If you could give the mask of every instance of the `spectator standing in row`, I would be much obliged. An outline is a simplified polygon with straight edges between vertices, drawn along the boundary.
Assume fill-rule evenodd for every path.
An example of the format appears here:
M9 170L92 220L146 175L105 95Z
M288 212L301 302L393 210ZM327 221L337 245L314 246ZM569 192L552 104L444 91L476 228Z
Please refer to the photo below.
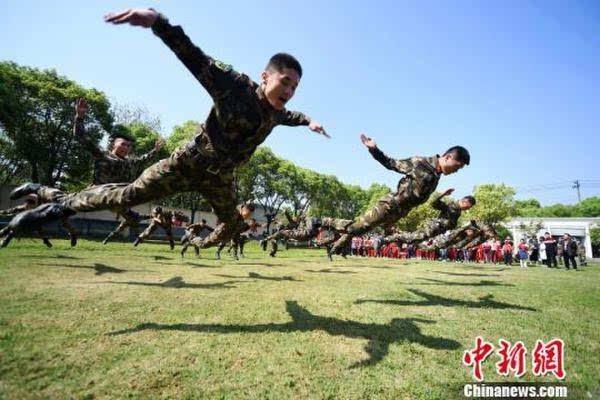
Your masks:
M575 240L570 236L567 232L563 237L562 247L563 251L562 253L566 270L570 269L571 264L576 271L577 268L577 263L575 259L577 252L577 244Z
M508 237L507 236L502 247L502 250L504 258L504 264L510 266L508 267L512 266L512 256L513 246L511 245L510 238Z
M521 239L519 244L518 247L518 255L519 261L521 268L527 268L528 251L529 249L524 239Z
M546 266L547 268L547 260L546 247L543 236L540 236L539 241L539 260L545 268Z
M557 244L555 239L551 236L549 232L545 232L544 241L547 260L547 265L550 269L553 265L556 269L558 267L556 258L557 252Z

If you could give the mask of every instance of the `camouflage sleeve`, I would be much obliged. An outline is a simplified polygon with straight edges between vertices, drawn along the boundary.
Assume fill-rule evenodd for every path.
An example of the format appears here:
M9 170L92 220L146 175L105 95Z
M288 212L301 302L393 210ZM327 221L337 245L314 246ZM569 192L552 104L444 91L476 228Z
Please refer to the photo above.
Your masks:
M133 164L137 167L141 166L156 155L159 151L156 149L152 149L152 150L140 156L130 157L127 159Z
M449 207L444 201L442 201L443 196L441 194L437 194L433 201L431 202L431 206L435 209L440 210L438 211L444 212L448 211Z
M25 207L22 205L8 209L2 210L0 210L0 216L13 216L25 210Z
M413 169L413 163L411 159L399 160L394 159L389 157L382 152L379 148L375 147L374 149L369 149L369 151L374 158L382 164L385 168L404 174L410 173Z
M83 122L82 118L75 118L74 125L74 134L85 150L91 154L94 159L102 158L104 157L104 153L97 144L92 141L86 134L85 128Z
M279 124L289 126L294 126L309 125L311 121L310 117L309 117L304 114L300 112L294 111L290 111L286 110L285 112L282 112L279 120Z
M235 82L241 75L232 69L230 65L225 64L212 58L204 53L201 49L194 45L180 26L172 26L166 17L160 15L152 27L153 32L170 48L192 74L203 86L214 99L220 98L225 96L229 93Z

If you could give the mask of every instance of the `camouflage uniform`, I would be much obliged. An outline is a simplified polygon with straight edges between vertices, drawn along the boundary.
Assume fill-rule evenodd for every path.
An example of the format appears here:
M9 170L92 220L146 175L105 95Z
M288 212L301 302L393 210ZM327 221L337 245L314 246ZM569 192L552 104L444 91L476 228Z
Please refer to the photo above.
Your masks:
M77 234L75 229L66 215L62 215L60 219L63 226L68 233L71 240L71 245L75 247L77 240ZM13 217L30 209L24 204L8 209L4 210L0 210L0 216L9 217ZM52 246L48 238L44 236L41 226L37 231L38 235L42 238L43 242L49 247ZM4 232L1 236L8 234L9 230L7 228L6 232L4 229L0 232ZM40 205L40 198L41 197L37 196L38 206Z
M396 191L381 198L373 208L355 220L337 242L332 246L332 252L336 253L338 249L347 245L352 236L361 235L377 227L388 228L411 211L415 207L425 202L437 187L440 178L439 165L439 156L429 157L414 157L403 160L397 160L387 157L379 148L369 149L372 156L386 168L405 175L399 182Z
M240 235L250 229L252 228L246 221L245 222L237 210L235 211L239 218L234 226L225 227L224 223L219 224L206 238L195 237L190 240L190 244L198 248L206 248L219 245L216 255L220 259L220 252L231 240L235 244L236 250L239 242ZM227 240L222 240L219 238L223 237L223 233L226 229L229 230L231 239Z
M587 265L587 261L585 248L584 243L583 241L577 241L577 254L579 259L579 263L582 267L583 266Z
M269 104L261 87L247 76L234 71L231 67L208 56L191 42L180 27L170 25L167 19L161 14L151 29L177 56L209 93L214 103L205 122L199 125L195 137L187 144L176 149L169 158L160 161L147 169L131 184L113 183L90 188L64 198L61 202L76 211L88 211L106 209L117 211L176 193L188 191L199 191L209 202L218 218L224 225L210 234L219 236L210 243L230 240L236 227L241 221L241 216L235 211L236 201L233 187L234 169L249 159L256 149L267 137L276 125L294 126L309 125L310 119L302 113L275 109Z
M35 208L20 212L9 222L7 226L0 230L0 237L4 238L0 242L0 247L4 247L8 245L12 238L20 234L30 232L41 232L43 225L57 219L66 219L75 213L63 205L57 204L44 204ZM48 245L45 240L46 245Z
M165 232L171 248L172 250L174 247L174 241L172 233L172 223L173 213L170 211L165 211L161 209L156 208L152 210L151 218L152 218L150 225L139 235L134 244L136 246L144 240L146 240L159 226L162 227Z
M135 211L131 209L127 209L119 214L117 214L117 218L122 217L123 219L116 229L109 233L109 235L104 239L102 243L105 244L110 240L116 235L120 234L126 227L130 227L136 236L139 230L139 222L152 218L152 215L141 215Z
M188 247L192 244L191 240L197 237L201 239L206 236L201 235L203 231L213 232L215 230L207 224L200 222L188 225L186 228L186 232L184 236L181 241L183 247L181 251L181 255L183 258ZM194 246L196 256L199 256L199 247Z
M443 195L438 195L436 199L431 203L432 207L440 211L439 216L428 220L422 228L416 231L412 232L401 231L386 237L383 240L384 243L397 242L414 243L419 242L456 228L459 219L462 211L457 202L446 203L442 199Z
M275 256L277 249L277 240L281 239L288 240L307 241L317 237L320 228L327 230L332 230L335 232L345 231L343 230L354 221L327 217L321 218L305 218L299 224L296 229L283 229L268 237L267 240L270 241L272 249L270 255ZM328 246L333 240L333 236L328 236L328 241L318 243L319 246Z
M419 248L426 250L434 250L452 247L461 248L475 237L468 238L466 231L470 229L474 230L477 236L479 232L479 228L472 224L470 224L465 226L436 236L428 242L424 242L418 245Z

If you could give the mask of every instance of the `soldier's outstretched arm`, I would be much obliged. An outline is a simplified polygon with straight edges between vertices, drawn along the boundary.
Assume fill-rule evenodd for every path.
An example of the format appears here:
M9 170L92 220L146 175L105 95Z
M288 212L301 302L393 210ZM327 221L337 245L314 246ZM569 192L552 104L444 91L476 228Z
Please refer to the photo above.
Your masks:
M279 122L279 124L287 126L307 126L312 131L320 134L328 138L332 138L325 130L321 124L313 120L308 116L300 112L296 111L292 111L286 110L281 115Z
M104 17L105 21L109 23L119 24L128 23L135 26L141 26L147 28L151 27L153 31L176 55L194 76L205 88L214 99L227 95L230 89L241 75L235 71L228 65L213 59L192 43L180 26L172 26L166 17L151 9L130 9L119 13L111 13Z
M431 203L432 207L441 211L445 211L448 209L448 205L443 201L442 202L442 198L447 196L454 192L454 188L450 188L443 192L438 194L435 198Z
M158 152L162 146L162 140L160 139L155 142L154 148L150 151L140 156L130 157L129 158L130 161L136 164L141 166L142 165L154 157Z
M22 205L8 209L2 210L0 210L0 216L13 216L25 210L24 206Z
M105 157L103 152L98 145L89 138L85 130L84 123L84 118L87 113L88 109L88 104L84 98L77 98L75 106L76 114L75 112L74 126L73 130L74 134L77 139L85 149L92 157L96 159Z
M378 161L386 168L403 174L407 174L412 171L413 167L412 159L398 160L391 158L386 155L377 147L376 142L372 139L363 134L360 135L362 143L366 146L373 157Z

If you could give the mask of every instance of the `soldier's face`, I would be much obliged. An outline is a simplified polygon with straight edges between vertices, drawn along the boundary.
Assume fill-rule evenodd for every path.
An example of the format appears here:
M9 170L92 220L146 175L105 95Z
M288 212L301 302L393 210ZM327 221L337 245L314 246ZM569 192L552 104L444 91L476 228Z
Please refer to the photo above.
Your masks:
M251 218L253 214L253 212L250 208L246 207L242 207L241 210L241 215L244 220L247 220Z
M467 237L471 238L474 234L476 232L472 229L467 229L465 233L466 233Z
M274 69L265 70L261 75L262 83L265 95L270 105L274 108L279 110L284 109L287 102L293 97L300 80L300 77L298 73L295 69L285 68L280 72Z
M461 199L460 199L458 203L461 210L467 210L471 208L472 206L472 205L469 199L463 198Z
M439 158L439 162L441 170L444 175L449 175L454 173L460 169L464 167L464 163L460 162L455 159L453 154L448 154Z
M119 157L124 158L128 156L130 154L131 150L131 142L122 138L116 138L113 144L113 154L117 155Z

